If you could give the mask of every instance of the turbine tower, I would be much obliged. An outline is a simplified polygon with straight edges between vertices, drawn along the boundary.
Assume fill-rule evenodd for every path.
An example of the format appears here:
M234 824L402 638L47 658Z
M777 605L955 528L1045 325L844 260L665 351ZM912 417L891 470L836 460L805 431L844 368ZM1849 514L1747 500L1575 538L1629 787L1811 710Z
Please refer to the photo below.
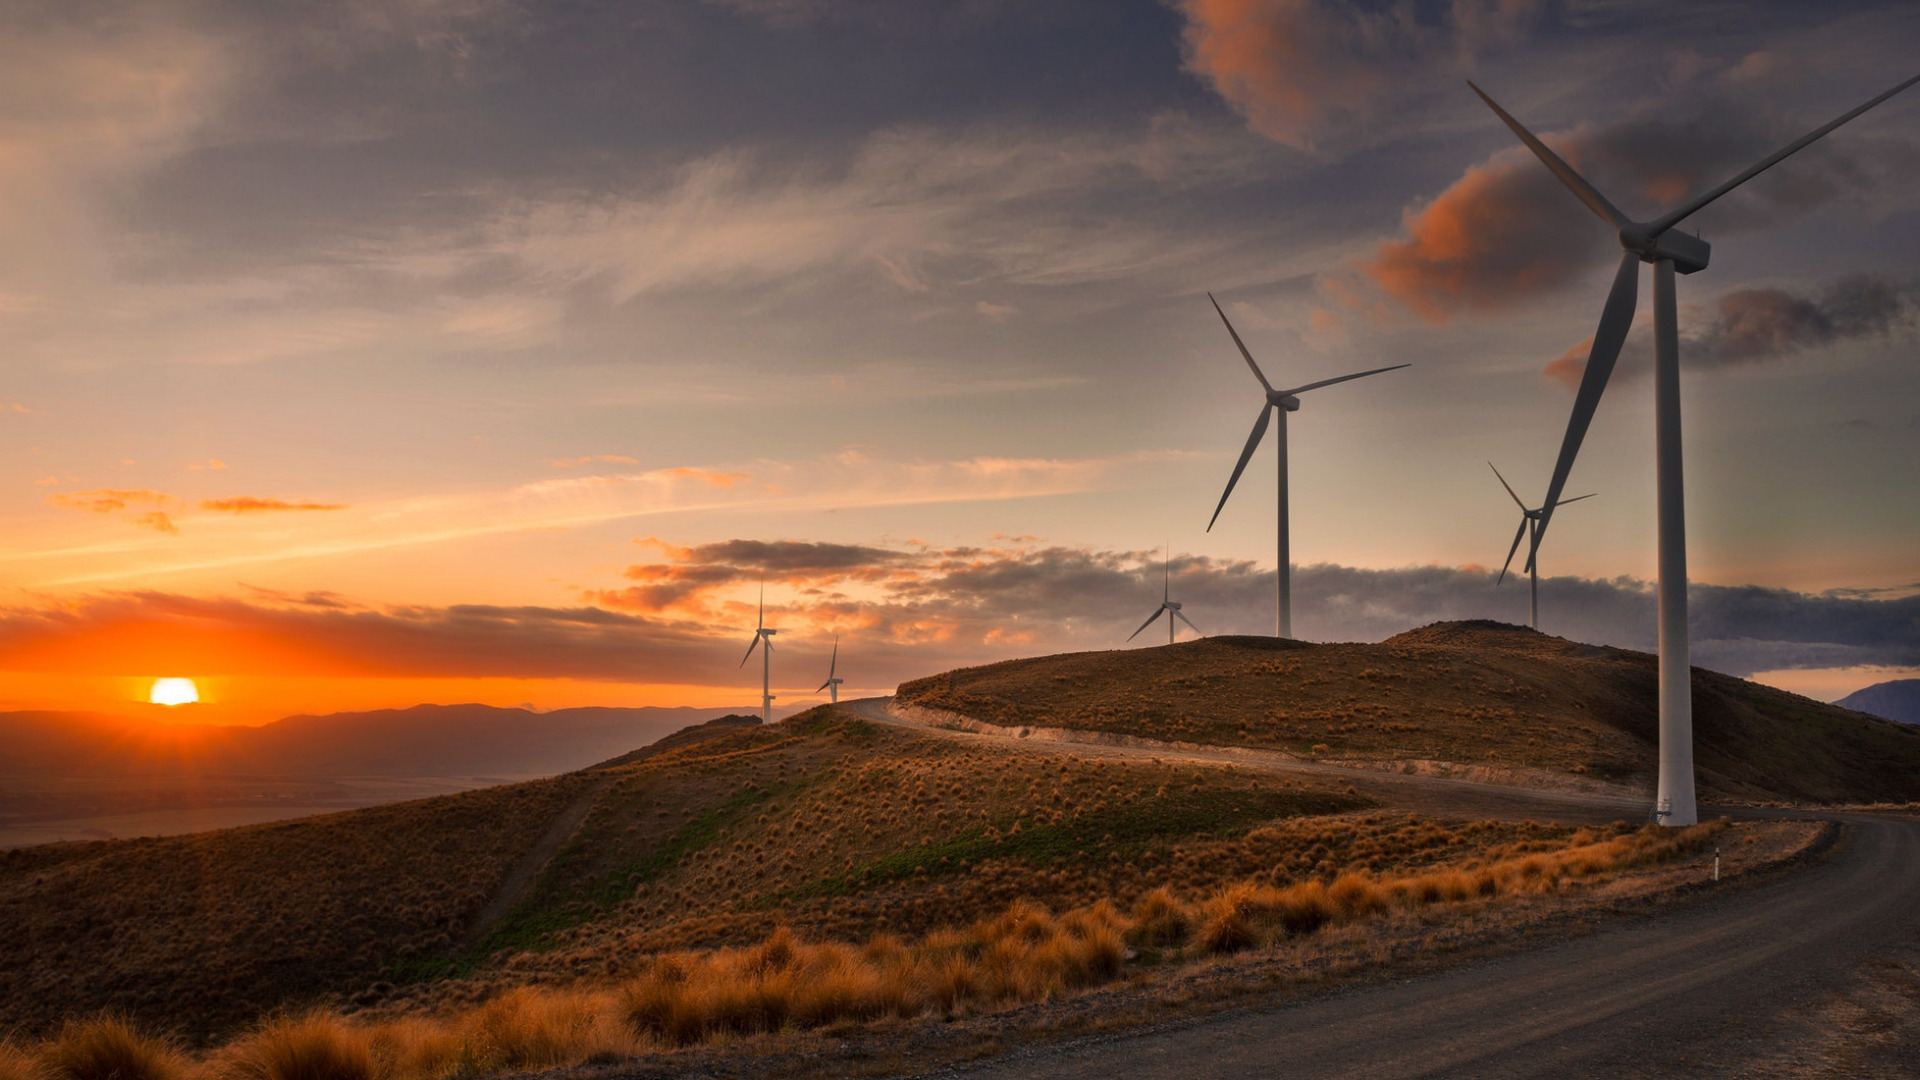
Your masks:
M1700 238L1673 231L1685 219L1843 124L1919 81L1916 75L1780 149L1725 182L1646 222L1631 220L1576 171L1470 81L1471 88L1578 200L1615 231L1623 253L1597 328L1560 451L1533 534L1530 559L1540 543L1631 324L1637 302L1640 261L1653 264L1656 364L1654 378L1658 533L1659 681L1659 775L1654 816L1659 823L1677 826L1697 823L1693 757L1687 605L1687 585L1675 272L1690 274L1707 268L1711 246Z
M764 641L763 658L763 723L771 724L771 703L775 696L770 694L770 655L773 650L773 637L778 631L774 629L766 628L764 624L764 583L761 587L759 618L754 637L741 663L742 668L750 658L756 647L760 647Z
M1164 613L1168 616L1169 645L1174 644L1176 628L1175 619L1185 623L1197 634L1204 635L1181 611L1182 604L1170 601L1170 553L1163 565L1163 601L1159 608L1126 640L1130 642L1146 629Z
M837 698L838 688L845 680L836 677L838 636L836 635L834 647L830 663L829 675L827 679L815 692L826 691L830 692L830 702L837 705Z
M1496 584L1501 583L1522 540L1531 528L1537 534L1543 510L1528 508L1490 461L1489 466L1512 499L1522 510L1523 516ZM1537 562L1532 552L1537 549L1537 541L1525 566L1530 578L1530 627L1538 632L1538 585ZM1558 501L1557 506L1593 497L1589 494Z
M1209 297L1250 369L1263 388L1264 399L1261 411L1207 528L1209 533L1275 413L1279 419L1277 440L1278 488L1277 617L1275 630L1279 638L1291 638L1290 599L1290 554L1286 414L1299 409L1300 403L1296 395L1319 388L1409 366L1400 364L1317 381L1287 390L1276 390L1262 372L1210 292Z

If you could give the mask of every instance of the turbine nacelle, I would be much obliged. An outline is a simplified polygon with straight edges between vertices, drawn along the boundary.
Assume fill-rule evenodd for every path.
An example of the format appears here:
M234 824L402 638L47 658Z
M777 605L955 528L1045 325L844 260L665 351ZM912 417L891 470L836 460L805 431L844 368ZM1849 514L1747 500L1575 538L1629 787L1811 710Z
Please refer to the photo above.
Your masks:
M1271 407L1280 408L1290 412L1299 410L1301 402L1291 392L1274 390L1268 390L1265 395L1268 403Z
M1711 245L1702 238L1669 229L1656 233L1653 226L1647 223L1631 222L1619 228L1618 238L1624 250L1635 253L1645 262L1672 261L1677 273L1690 274L1706 269L1710 261Z

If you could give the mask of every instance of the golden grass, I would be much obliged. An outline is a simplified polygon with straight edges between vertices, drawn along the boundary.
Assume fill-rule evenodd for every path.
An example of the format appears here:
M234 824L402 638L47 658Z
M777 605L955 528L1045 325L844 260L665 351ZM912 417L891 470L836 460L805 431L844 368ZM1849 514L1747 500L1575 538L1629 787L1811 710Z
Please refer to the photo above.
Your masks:
M0 1080L46 1080L46 1075L36 1054L10 1040L0 1040Z
M40 1066L48 1080L186 1080L190 1063L171 1040L149 1035L118 1016L104 1015L90 1019L66 1022L55 1037L39 1051Z
M270 1019L223 1051L213 1070L229 1080L376 1080L384 1074L374 1057L371 1041L365 1033L341 1022L338 1018L318 1012Z

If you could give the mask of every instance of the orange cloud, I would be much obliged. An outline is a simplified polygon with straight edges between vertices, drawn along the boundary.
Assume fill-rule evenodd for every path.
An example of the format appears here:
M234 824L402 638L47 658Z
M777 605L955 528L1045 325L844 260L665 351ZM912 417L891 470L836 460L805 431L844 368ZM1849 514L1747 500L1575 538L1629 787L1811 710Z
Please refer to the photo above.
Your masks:
M656 475L670 478L695 480L725 489L730 489L749 480L749 475L742 473L725 473L689 467L675 467L658 471Z
M154 511L137 516L134 520L137 524L168 535L178 535L179 531L168 514L161 511Z
M1585 366L1593 345L1593 337L1589 337L1569 348L1541 369L1544 376L1560 383L1569 389L1577 389L1585 370Z
M1484 164L1474 166L1424 208L1403 215L1407 239L1382 244L1373 260L1360 268L1386 294L1429 321L1444 322L1457 310L1500 310L1567 282L1595 264L1609 237L1526 150L1503 151ZM1560 151L1578 162L1578 154L1561 139Z
M126 509L131 505L146 505L163 506L172 501L169 495L147 489L96 489L88 491L67 493L56 493L48 496L46 502L51 505L100 513L113 513Z
M1281 143L1306 149L1340 123L1366 119L1427 70L1459 68L1483 51L1524 38L1546 6L1536 0L1455 0L1444 10L1424 18L1411 2L1382 7L1318 0L1181 0L1179 6L1188 21L1183 34L1187 69L1206 80L1257 131Z
M240 514L262 512L291 511L319 511L345 509L344 504L325 504L310 502L291 502L281 499L246 496L238 496L230 498L202 500L199 505L202 510Z

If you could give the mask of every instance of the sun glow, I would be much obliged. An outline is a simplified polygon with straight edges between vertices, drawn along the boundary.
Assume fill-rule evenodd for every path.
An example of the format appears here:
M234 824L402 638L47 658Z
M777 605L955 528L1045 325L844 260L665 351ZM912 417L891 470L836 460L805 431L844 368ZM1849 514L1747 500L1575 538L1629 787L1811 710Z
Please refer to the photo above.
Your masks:
M155 704L173 706L199 702L199 695L193 680L186 678L169 677L157 679L151 688L149 701Z

